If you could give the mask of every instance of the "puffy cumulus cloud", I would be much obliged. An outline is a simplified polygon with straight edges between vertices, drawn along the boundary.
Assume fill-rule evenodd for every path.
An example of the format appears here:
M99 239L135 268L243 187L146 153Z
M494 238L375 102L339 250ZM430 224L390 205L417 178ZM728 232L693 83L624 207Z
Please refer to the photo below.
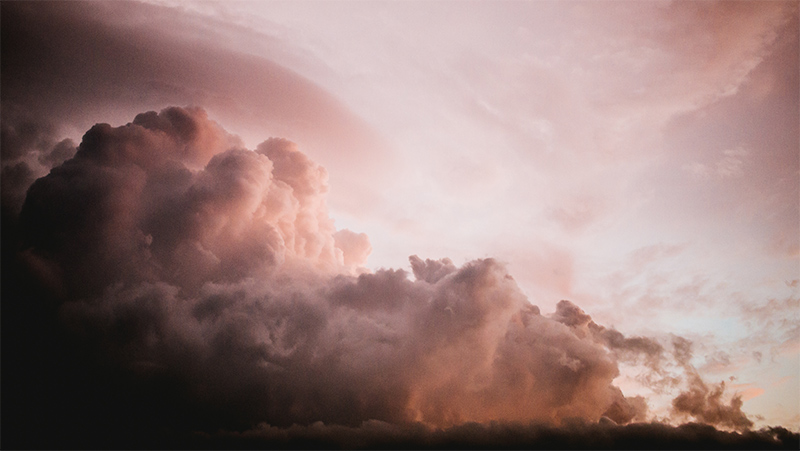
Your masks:
M368 236L364 233L356 233L347 229L343 229L338 231L334 234L335 244L336 248L342 252L344 264L349 266L354 265L364 264L371 252L372 248Z
M364 189L386 179L377 175L388 160L387 145L367 123L354 115L342 102L307 78L274 60L297 52L283 39L270 38L262 31L234 26L219 18L209 21L188 13L191 7L177 9L141 2L76 2L2 3L1 67L3 124L16 112L23 111L37 123L50 122L49 127L75 139L96 122L125 123L132 113L174 105L201 105L251 146L268 135L290 136L303 144L304 150L337 174L337 196L331 201L352 211L381 198L380 190ZM42 172L34 171L33 179L46 175L48 168Z
M409 259L415 278L430 283L435 283L442 278L455 271L456 268L452 261L448 258L437 260L427 259L424 261L414 254Z
M535 422L542 425L601 424L609 428L648 418L645 398L625 396L612 382L619 374L618 361L641 359L655 369L667 355L660 343L645 337L629 337L595 323L588 314L567 300L559 303L554 314L546 316L529 303L503 265L492 259L475 260L458 267L449 259L433 260L410 256L413 279L404 270L382 269L372 273L361 267L370 251L368 236L335 228L326 208L326 172L286 140L271 138L250 151L197 108L173 108L141 114L121 128L98 123L85 134L74 156L31 185L20 214L19 262L43 294L25 297L34 304L53 297L69 342L79 344L75 366L88 359L116 383L113 393L142 393L145 400L122 398L142 409L138 421L148 421L153 411L169 411L171 416L155 427L179 431L246 430L264 421L252 434L285 437L327 434L360 437L368 447L377 428L392 437L408 435L414 444L438 427L450 442L463 434L492 434L493 423ZM705 391L698 375L691 393L675 400L676 409L700 420L731 427L750 426L743 415L737 423L721 419L717 391ZM677 341L675 359L687 365L692 352L688 341ZM550 433L538 427L516 432L527 438ZM105 399L104 391L90 387L87 392ZM741 402L730 407L740 414Z
M285 140L267 140L255 152L244 149L239 141L210 120L202 110L170 108L159 113L151 112L138 115L133 122L118 128L99 123L85 134L75 156L32 185L20 216L28 258L59 272L59 284L67 297L83 298L96 296L114 282L166 282L187 290L198 290L205 282L230 282L263 273L282 264L303 261L319 267L340 265L344 252L334 246L334 227L324 203L326 173Z

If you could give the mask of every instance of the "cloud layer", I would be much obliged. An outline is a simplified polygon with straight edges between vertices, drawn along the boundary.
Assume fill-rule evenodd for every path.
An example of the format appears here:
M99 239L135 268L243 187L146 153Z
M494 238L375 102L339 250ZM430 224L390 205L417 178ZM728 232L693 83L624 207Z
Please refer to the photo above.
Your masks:
M353 425L365 420L416 421L442 426L474 421L534 419L555 423L574 417L596 422L613 403L627 402L611 384L619 369L603 343L575 333L576 324L559 311L554 319L546 318L530 305L501 265L491 259L477 260L458 268L450 262L411 258L416 282L400 269L354 275L369 245L365 237L346 231L336 232L325 207L326 173L286 140L270 139L250 152L197 109L171 108L138 115L131 124L115 128L100 123L86 133L74 157L31 185L19 219L24 233L22 258L65 301L62 316L74 330L104 344L120 363L135 370L174 373L197 395L214 404L249 399L249 407L239 412L245 418L287 424L320 420ZM631 418L615 415L623 423Z

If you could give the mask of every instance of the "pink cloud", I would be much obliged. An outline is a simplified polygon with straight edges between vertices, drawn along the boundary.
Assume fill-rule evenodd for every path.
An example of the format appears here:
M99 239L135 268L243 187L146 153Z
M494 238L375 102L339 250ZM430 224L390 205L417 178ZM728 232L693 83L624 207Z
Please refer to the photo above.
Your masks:
M196 413L192 424L242 430L259 421L337 422L352 425L371 418L442 425L530 419L565 426L571 416L607 426L661 417L650 396L636 397L616 385L621 367L662 397L679 395L674 418L745 428L744 401L753 391L731 397L667 353L666 331L686 332L695 342L701 372L767 375L778 364L796 368L797 324L790 314L797 253L797 7L790 2L608 5L541 3L455 8L449 5L319 5L310 12L288 4L168 7L132 4L3 5L3 101L2 188L4 247L4 294L26 286L25 302L5 302L4 314L59 305L69 340L81 341L140 390L163 382L179 400L155 402ZM200 104L229 129L225 131L198 108L170 108L141 115L123 127L97 124L77 147L72 140L98 120L124 124L136 112L172 105ZM411 253L411 271L363 268L370 256L374 268L395 266ZM523 293L555 314L543 316ZM317 433L303 425L297 435Z
M647 337L629 337L597 324L576 305L563 300L549 318L531 305L503 266L492 259L475 260L458 267L451 261L411 258L414 282L401 270L351 273L370 248L366 236L335 229L326 211L326 173L288 140L269 139L250 152L199 109L168 108L159 113L142 113L130 124L114 128L101 123L87 132L75 156L33 184L22 210L24 257L32 274L60 278L61 317L72 332L97 343L110 360L136 377L168 376L177 380L192 400L217 413L237 410L237 421L268 421L274 424L325 422L355 424L372 419L450 426L472 421L539 421L558 425L573 417L597 422L603 415L620 424L645 417L646 399L625 397L612 381L619 375L617 360L643 360L656 371L665 355L661 345ZM44 264L53 270L47 276L40 268Z

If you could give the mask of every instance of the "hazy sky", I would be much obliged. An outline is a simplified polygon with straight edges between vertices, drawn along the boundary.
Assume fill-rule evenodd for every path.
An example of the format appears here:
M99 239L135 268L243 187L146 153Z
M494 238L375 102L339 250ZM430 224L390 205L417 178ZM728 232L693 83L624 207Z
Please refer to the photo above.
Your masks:
M774 425L800 430L800 19L796 2L553 1L235 2L155 2L141 4L116 2L2 5L3 208L30 229L24 261L68 300L108 302L106 310L70 306L62 316L110 334L120 305L142 296L203 304L208 299L306 298L305 310L284 300L258 311L264 322L285 311L287 322L265 328L267 333L316 322L316 314L336 318L312 340L285 346L276 361L318 371L311 357L289 357L295 350L348 357L325 388L310 379L298 385L330 397L356 380L369 393L397 393L340 418L297 394L296 421L414 420L447 426L469 420L599 418L619 390L632 414L645 399L647 411L635 419L677 424L685 418L736 429L742 414L757 428ZM533 352L531 359L592 368L589 385L544 388L582 392L592 408L510 388L518 353ZM486 328L475 336L413 324L432 313L409 306L412 298L447 304L451 315L473 293L478 304L465 307ZM544 351L517 349L510 338L527 304L539 306L539 329L555 348L570 350L561 361ZM679 407L681 396L708 395L724 380L721 404L732 415L729 421ZM165 320L164 336L211 336L205 322ZM169 366L178 350L140 345L141 361ZM483 396L495 398L530 396L543 407L537 413L501 400L487 408ZM427 369L378 384L373 372L401 372L409 365ZM480 349L460 372L444 368L467 348ZM224 375L195 384L227 383L250 388L250 378ZM392 336L414 344L395 352L373 344ZM84 202L108 223L63 219L82 215ZM368 307L362 296L398 300L400 307ZM460 278L476 277L491 295L458 286ZM323 336L344 334L341 350L325 350ZM82 140L76 157L26 193L31 183L73 155ZM160 147L183 168L181 172L147 149ZM213 352L200 345L189 354L213 360ZM532 381L548 380L553 374L531 368ZM592 358L587 339L610 354ZM289 292L273 288L274 280L292 280ZM172 106L202 108L143 115ZM46 232L46 224L63 222L63 231ZM571 327L578 338L563 338L562 324ZM613 330L636 342L614 342ZM385 362L380 371L368 366L371 358ZM339 307L356 301L358 314ZM112 126L85 134L97 122ZM258 152L225 153L231 146ZM469 391L473 382L492 395ZM296 269L293 258L315 269ZM193 123L187 139L180 124ZM269 375L276 387L289 382Z

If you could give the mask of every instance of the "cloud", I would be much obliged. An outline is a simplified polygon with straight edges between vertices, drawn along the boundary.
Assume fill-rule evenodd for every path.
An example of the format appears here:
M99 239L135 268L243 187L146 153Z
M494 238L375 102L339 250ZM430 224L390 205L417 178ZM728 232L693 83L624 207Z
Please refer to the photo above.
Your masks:
M43 176L53 167L61 164L75 153L75 143L69 139L58 140L55 126L49 121L28 114L17 108L8 107L3 103L3 122L0 128L0 171L2 171L2 205L16 216L24 201L26 191L36 178Z
M347 229L343 229L337 231L334 235L335 245L342 253L344 264L348 266L356 266L365 264L372 249L368 236L364 233L356 233Z
M402 15L381 16L379 23L369 18L387 5L308 14L286 6L250 14L249 31L234 30L223 6L213 7L216 20L205 24L185 10L137 4L2 4L4 406L21 419L6 431L37 424L75 424L94 408L93 419L125 417L99 394L135 392L120 405L152 404L145 412L175 412L183 428L240 430L294 408L290 418L334 418L351 426L361 418L433 418L443 424L474 418L485 403L487 417L515 418L509 396L525 398L530 390L500 391L491 384L492 377L530 383L537 391L596 394L606 408L573 407L587 418L605 417L620 424L662 414L632 395L624 378L608 380L603 371L619 364L644 364L644 375L691 393L690 380L663 340L631 335L652 334L655 328L680 327L682 332L700 328L721 337L720 324L742 340L724 349L739 374L737 355L765 357L760 373L784 351L795 349L796 333L770 340L788 328L779 324L780 313L765 311L755 321L769 330L754 354L749 324L742 330L713 312L714 299L753 298L747 305L763 305L752 281L758 276L726 277L724 268L738 265L716 242L739 243L733 251L780 280L786 277L786 259L761 261L754 239L762 234L787 238L773 247L787 256L796 233L772 233L781 223L795 230L796 5L652 4L634 8L537 5L451 12L454 20L442 29L439 6ZM176 148L164 162L135 143L119 161L103 162L89 154L73 160L81 133L99 120L121 125L133 118L131 112L202 103L229 131L247 131L243 143L225 142L195 162ZM532 344L509 349L500 332L508 311L469 312L480 332L460 338L455 322L467 307L445 302L442 315L421 308L437 299L479 299L484 283L467 290L452 281L471 267L472 274L507 274L498 261L463 263L474 256L500 256L523 289L545 308L529 307L540 316L515 337ZM336 229L324 211L325 173L278 139L273 154L257 151L253 137L284 136L330 170L334 213L381 241L372 260L385 264L418 252L422 259L411 259L411 269L371 272L363 269L371 245L366 234ZM343 107L295 73L237 51L285 63L333 91L403 147L390 184L386 172L363 162L381 153ZM621 273L616 294L595 283L598 268L602 272L613 266L615 252L646 245L653 233L667 233L658 240L686 243L680 258L664 262L670 251L638 256L646 271L633 278ZM641 166L661 168L658 173L698 160L714 180L729 172L728 183L702 183L718 193L686 187L686 202L669 203L673 177L650 177ZM465 190L429 185L454 160L491 168L487 178ZM175 113L151 113L137 122L156 149L159 134L184 143L192 141ZM427 232L407 236L381 236L377 223L399 217ZM541 401L543 422L563 423L565 394ZM551 372L485 356L528 355L554 366ZM354 46L344 38L337 17L360 16L361 32L346 34L367 47ZM587 371L585 391L547 376L563 369L567 375ZM23 228L16 228L28 187L56 167L31 198ZM722 139L691 132L698 141L680 139L665 148L660 144L692 124ZM430 317L453 340L451 351L444 344L425 346L440 336L420 325ZM258 366L295 371L287 376L237 377ZM714 345L699 342L701 372L712 368ZM631 194L659 200L653 209L636 214ZM368 394L382 389L393 396L372 396L364 402L347 384L362 384ZM524 46L505 40L503 30L527 29ZM716 210L720 219L698 232L686 224L702 224ZM567 304L548 315L559 298L576 300L586 311ZM312 367L301 351L335 362ZM459 386L488 387L486 401ZM694 314L687 316L657 314L689 305ZM577 350L599 348L599 359L584 359ZM721 112L736 103L743 112L734 118ZM389 59L378 50L391 41L396 50ZM511 293L514 283L497 284L496 293ZM725 154L721 150L747 148L750 155ZM306 64L287 64L305 50ZM411 204L424 198L430 214ZM483 107L472 118L464 104ZM363 199L384 197L388 201L367 205ZM717 386L704 381L708 399ZM693 268L704 270L689 286ZM755 85L764 98L751 102ZM498 242L514 250L498 254ZM317 405L347 406L337 412ZM477 355L455 352L473 346ZM129 142L120 132L110 141ZM706 112L715 121L697 122ZM41 363L48 356L64 364ZM475 42L450 38L471 35Z
M648 420L648 404L643 396L626 397L613 381L619 374L618 361L643 362L657 373L668 356L661 344L647 337L628 337L598 324L576 304L562 300L548 317L526 299L504 265L488 257L457 266L449 259L409 258L414 279L404 270L386 269L370 272L361 267L371 249L367 235L335 228L326 208L327 173L287 139L270 138L251 151L198 108L171 108L137 115L131 123L118 127L98 123L87 132L74 155L31 185L19 217L19 240L15 264L44 294L15 295L15 302L29 301L45 309L51 299L72 354L89 356L80 371L103 375L111 366L116 393L139 392L141 399L122 402L140 406L134 425L149 424L148 413L168 402L172 417L159 424L180 435L196 430L211 438L217 430L241 431L263 422L269 425L237 437L302 442L320 432L323 444L340 438L372 445L376 427L390 439L411 434L411 443L444 434L443 443L461 443L461 434L516 434L527 440L545 440L553 427L602 422L607 426ZM720 404L724 385L708 388L690 364L691 342L676 337L674 357L690 376L689 389L674 400L675 412L718 426L745 429L752 425L741 410L741 400L735 397L730 406ZM105 396L91 385L80 392L91 398ZM535 421L541 427L491 426ZM64 363L60 370L68 374L77 363ZM77 416L95 418L95 411Z
M744 173L745 160L749 157L750 152L741 146L733 149L729 149L722 152L722 157L718 159L715 164L715 169L711 169L708 165L698 162L687 163L682 168L694 177L701 179L707 178L714 176L719 179L724 179L741 177Z
M435 283L457 269L451 260L447 258L439 260L426 259L425 261L414 255L409 258L413 273L417 280L421 280L430 283Z
M725 391L725 385L724 381L710 387L705 383L691 363L692 353L692 342L684 338L676 337L673 341L673 353L679 365L683 366L686 374L688 387L672 400L672 408L676 413L686 415L708 424L733 428L739 430L747 430L754 424L741 410L743 403L741 394L734 394L727 405L723 400L723 395Z
M561 300L556 307L556 311L551 318L570 327L577 335L591 339L604 346L612 352L618 360L626 360L637 361L640 357L644 357L645 361L651 368L658 369L662 358L664 349L661 344L653 339L645 337L626 337L617 330L606 328L594 322L591 317L575 304L567 300Z
M208 29L208 25L171 8L137 2L94 3L87 2L30 4L2 4L2 107L4 130L7 120L24 116L25 122L9 121L13 127L36 125L40 131L52 131L64 136L82 132L100 120L115 124L128 122L130 113L174 105L201 104L216 117L222 119L247 142L273 135L292 136L304 145L304 150L337 172L338 202L343 208L355 209L378 195L360 186L385 162L385 143L369 126L329 93L302 76L272 61L272 57L292 53L287 44L249 30L234 32L237 38L252 49L256 42L271 42L260 59L246 55L228 39ZM48 168L34 174L37 178L47 173ZM360 177L351 177L352 171L357 171ZM209 39L196 39L202 36L216 36ZM4 141L3 160L7 159Z
M208 118L202 109L173 108L141 114L121 128L98 123L85 134L75 156L32 184L20 216L23 261L37 278L47 280L62 302L61 317L71 330L103 348L114 362L134 373L166 374L179 379L196 401L229 412L235 405L243 424L260 419L276 424L307 423L319 420L349 425L372 419L450 425L473 421L537 419L555 424L573 416L595 422L609 408L629 410L627 401L611 383L618 373L615 361L603 346L576 333L565 318L576 309L560 308L556 320L544 317L527 301L503 266L491 259L472 261L458 268L451 261L410 258L416 281L410 281L403 270L385 270L353 276L351 264L362 262L368 248L367 236L336 230L325 206L326 173L287 140L269 139L252 152ZM613 416L621 422L633 417L624 412Z
M673 407L676 412L687 414L707 424L731 427L742 430L750 428L753 424L741 410L743 403L741 394L734 396L727 405L722 400L722 396L725 390L725 385L724 381L715 386L709 387L698 377L692 377L689 389L679 394L673 401Z

